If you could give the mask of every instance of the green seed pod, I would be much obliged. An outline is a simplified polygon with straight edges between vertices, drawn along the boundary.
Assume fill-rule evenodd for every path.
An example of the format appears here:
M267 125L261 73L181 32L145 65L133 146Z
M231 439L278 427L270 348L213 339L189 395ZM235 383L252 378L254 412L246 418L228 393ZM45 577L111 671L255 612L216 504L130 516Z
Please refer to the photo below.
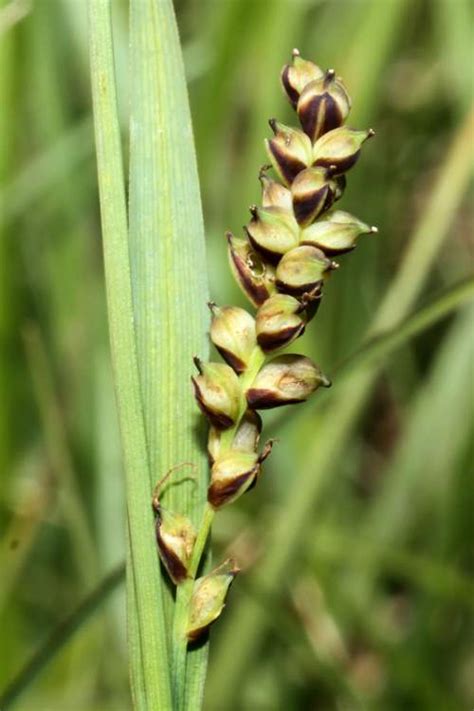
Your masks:
M292 182L298 173L305 168L311 165L313 161L311 141L303 131L286 126L278 122L273 118L269 122L275 136L270 140L265 141L267 152L275 170L285 185L290 186Z
M266 301L258 310L256 316L256 328L258 344L266 353L287 346L304 332L306 321L304 313L304 306L294 297L284 294L275 294Z
M313 147L313 165L327 167L334 166L334 174L340 174L345 172L355 164L360 154L360 150L363 143L375 133L372 129L361 131L342 126L326 133L317 140Z
M240 422L232 443L232 448L248 452L256 452L258 445L262 428L262 421L257 412L248 409ZM221 448L221 432L212 426L209 431L208 442L208 454L211 465L216 461L219 456Z
M291 191L276 181L268 177L265 172L268 166L264 166L260 172L259 177L262 187L262 208L277 207L287 211L292 211L292 200Z
M230 266L234 276L241 288L253 305L257 307L265 301L270 295L276 291L274 271L272 267L263 261L260 256L255 253L248 241L235 238L231 233L227 233Z
M196 537L196 533L192 524L187 517L173 513L160 506L156 511L156 537L160 558L173 582L178 585L188 577L188 570Z
M314 80L321 79L324 75L324 71L312 62L302 59L297 49L294 49L292 55L292 63L284 66L281 73L281 81L286 94L293 107L296 107L300 95L308 83Z
M345 253L353 249L356 245L356 240L360 235L374 233L378 231L376 227L370 227L348 213L343 211L338 210L328 214L302 231L301 240L302 244L306 244L314 246L322 250L327 255L333 255Z
M297 112L303 129L314 143L320 136L342 125L350 110L351 103L347 91L339 77L337 79L334 70L328 70L324 76L307 84L299 98L297 106Z
M246 369L250 357L256 345L255 320L248 312L241 308L229 306L225 307L218 307L214 303L210 303L212 318L210 332L211 340L225 361L239 374Z
M331 270L335 269L338 265L327 258L322 251L312 246L306 245L302 245L287 253L282 259L278 265L276 272L277 286L280 292L298 295L313 291L317 287L322 285L324 278L328 275Z
M250 407L256 409L267 409L285 405L298 403L304 401L320 386L329 387L331 382L321 373L319 368L308 358L298 355L283 355L275 358L263 367L246 393L247 401Z
M228 560L211 573L195 580L190 607L190 614L187 631L188 641L195 641L208 631L209 626L220 616L225 605L225 600L230 586L239 571L233 560Z
M273 263L278 262L281 256L299 244L300 230L292 212L277 207L259 208L253 205L250 210L252 215L252 219L245 228L251 245L269 261Z
M291 186L292 201L294 213L297 221L300 226L304 226L310 223L320 215L333 202L336 187L331 179L330 170L319 167L312 167L304 170L299 173L294 180Z
M227 429L233 425L238 417L240 401L240 381L231 367L225 364L212 362L204 363L195 357L194 362L200 374L192 378L197 402L202 412L206 415L213 426L220 430Z
M211 480L208 490L208 502L214 509L218 509L234 501L254 485L260 470L260 463L269 455L272 445L271 441L265 445L263 452L259 455L253 451L248 451L232 448L218 456L211 469Z

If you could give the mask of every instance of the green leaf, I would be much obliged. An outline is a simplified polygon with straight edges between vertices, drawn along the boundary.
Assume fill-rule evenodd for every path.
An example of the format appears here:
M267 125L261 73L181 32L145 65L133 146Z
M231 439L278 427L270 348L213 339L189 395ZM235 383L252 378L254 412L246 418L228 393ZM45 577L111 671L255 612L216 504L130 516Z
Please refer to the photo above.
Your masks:
M179 39L171 0L132 0L130 6L131 84L130 189L129 216L133 301L139 370L150 467L149 491L170 468L185 463L193 463L193 477L176 474L165 490L163 501L167 508L190 517L196 525L200 522L206 498L208 467L204 446L200 436L201 422L190 387L194 356L208 357L208 297L204 234L197 169L186 83ZM188 683L194 690L205 673L208 648L204 646L187 654ZM168 631L171 625L172 598L167 594L165 602ZM195 696L193 702L197 708L200 702ZM148 672L145 664L145 680Z
M99 583L81 602L75 609L52 630L44 642L30 657L3 691L0 697L0 707L6 710L17 700L20 695L74 636L84 626L84 622L92 619L94 614L97 610L122 581L124 576L124 565L120 564L106 575Z
M91 69L98 169L110 337L116 394L127 483L128 530L129 534L128 589L133 585L134 597L130 597L129 618L130 658L132 685L135 707L139 709L171 709L171 698L161 579L154 538L154 523L150 502L151 490L146 438L142 407L135 335L128 235L120 133L118 124L111 21L110 0L90 0L90 35Z

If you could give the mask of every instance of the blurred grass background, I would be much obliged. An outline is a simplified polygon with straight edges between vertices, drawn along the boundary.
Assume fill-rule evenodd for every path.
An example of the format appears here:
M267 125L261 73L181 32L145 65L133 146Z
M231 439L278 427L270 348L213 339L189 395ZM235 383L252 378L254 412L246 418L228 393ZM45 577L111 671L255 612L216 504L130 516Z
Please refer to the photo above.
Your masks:
M345 80L355 103L349 124L378 130L349 179L342 207L380 228L378 237L363 239L328 285L319 315L299 344L335 380L335 388L307 405L267 416L265 433L280 440L255 491L219 515L213 534L217 559L231 550L246 571L232 589L225 615L213 629L206 708L215 711L247 711L351 709L457 711L474 703L472 540L473 488L473 310L464 304L382 359L361 366L350 359L371 333L393 325L473 272L472 131L466 124L472 101L472 3L466 0L179 0L176 4L188 76L206 223L211 294L216 302L246 304L229 277L223 231L241 231L250 203L259 201L258 168L266 160L262 143L270 116L295 123L279 87L278 73L294 46L323 67L334 67ZM50 660L36 677L27 668L15 707L27 711L114 711L129 708L123 586L116 584L124 554L124 493L107 340L87 53L87 8L84 0L3 0L0 4L0 452L0 689L8 686L38 649L37 660ZM126 3L116 0L114 17L122 116L126 127L128 100ZM68 620L75 633L53 656L51 650L68 630L63 622L111 571L118 571L109 582L114 589L96 613ZM377 309L389 292L391 300L382 317Z

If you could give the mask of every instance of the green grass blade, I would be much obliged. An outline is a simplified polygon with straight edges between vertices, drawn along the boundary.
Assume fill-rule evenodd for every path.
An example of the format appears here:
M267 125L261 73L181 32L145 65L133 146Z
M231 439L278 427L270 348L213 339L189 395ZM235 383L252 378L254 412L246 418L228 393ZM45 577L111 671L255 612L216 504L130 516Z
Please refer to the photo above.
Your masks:
M353 368L380 360L393 351L399 348L413 338L467 302L474 298L474 277L466 279L450 288L411 315L400 324L370 339L358 350L346 359L337 370L338 378L345 371L350 372Z
M90 620L97 610L122 581L124 576L124 565L120 564L104 577L100 582L81 602L68 617L53 629L43 644L37 649L7 686L0 696L0 707L5 710L11 707L21 694L72 638L83 626L84 620Z
M134 618L129 624L132 685L136 709L171 709L171 701L160 574L155 547L153 518L150 503L150 481L135 339L126 208L120 136L117 113L111 22L109 0L90 0L90 15L91 69L105 266L109 325L117 402L127 482L127 498L130 548L129 583L133 580L135 595L135 606L128 613Z
M31 326L23 333L28 363L39 414L39 419L48 460L58 482L59 508L66 527L70 533L78 572L84 584L90 584L97 572L97 559L90 525L79 488L78 476L74 467L64 422L64 416L57 394L51 367L42 337L37 327Z
M130 177L129 217L133 296L138 358L150 467L149 491L170 468L183 463L192 463L194 480L178 475L164 493L163 502L167 508L187 515L198 524L206 497L208 470L207 459L197 426L199 418L190 387L193 354L207 358L208 295L203 224L196 162L185 76L178 34L171 0L132 0L130 7L131 74L133 78L131 94ZM188 654L188 675L201 677L205 670L207 650L206 645ZM165 601L169 626L172 609L170 595ZM189 678L189 685L195 689L197 679Z

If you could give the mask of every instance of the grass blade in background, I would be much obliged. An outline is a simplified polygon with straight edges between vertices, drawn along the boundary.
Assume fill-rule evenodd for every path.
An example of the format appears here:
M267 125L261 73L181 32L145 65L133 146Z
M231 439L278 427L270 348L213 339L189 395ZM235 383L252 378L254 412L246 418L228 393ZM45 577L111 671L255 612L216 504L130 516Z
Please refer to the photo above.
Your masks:
M91 73L93 94L98 168L110 334L116 394L127 482L128 529L129 533L128 590L133 589L133 609L129 605L129 637L132 690L136 708L146 710L153 708L171 709L171 698L168 671L166 638L161 593L161 580L154 541L153 517L150 505L150 482L135 340L124 181L116 98L111 20L111 6L109 0L91 0L90 7Z
M163 501L168 509L188 516L198 525L206 498L208 474L207 457L195 425L199 420L190 387L193 354L206 358L209 348L206 334L208 322L206 302L208 298L203 222L190 113L180 44L171 0L132 0L130 6L131 74L132 78L130 156L130 248L135 322L138 358L150 467L149 491L170 468L185 463L194 464L193 481L178 474L164 492ZM205 644L200 649L188 653L188 686L192 690L194 706L199 707L208 649ZM168 629L171 615L170 595L165 601Z

